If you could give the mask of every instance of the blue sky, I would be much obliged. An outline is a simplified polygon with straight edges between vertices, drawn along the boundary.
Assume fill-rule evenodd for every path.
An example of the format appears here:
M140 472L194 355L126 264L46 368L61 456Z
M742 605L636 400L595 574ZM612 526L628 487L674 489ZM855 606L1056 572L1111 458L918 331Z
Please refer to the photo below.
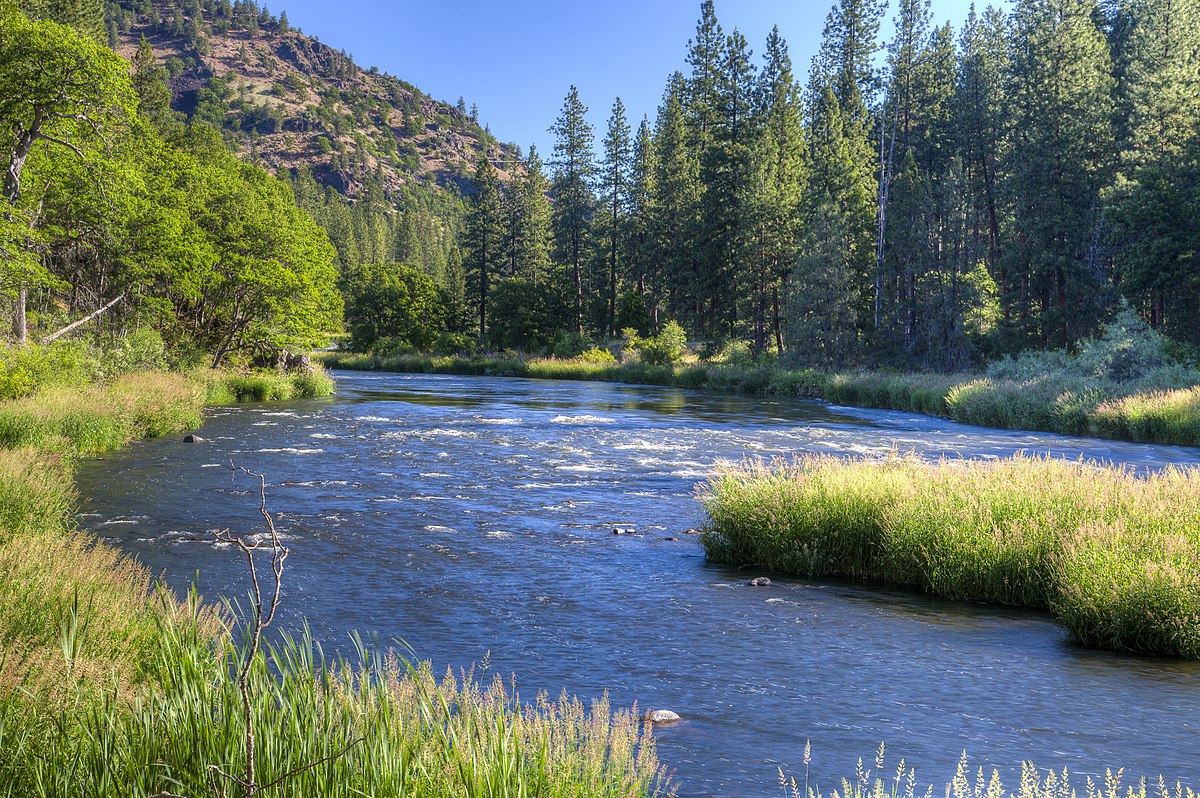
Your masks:
M547 159L554 140L547 132L571 83L578 86L599 141L616 96L621 96L633 127L646 114L652 121L668 74L685 66L686 43L695 30L701 0L609 0L605 2L574 2L570 0L524 0L514 3L467 0L405 0L389 3L360 0L284 0L284 5L270 5L272 12L287 11L290 23L334 47L351 53L361 66L375 66L412 83L433 97L453 103L460 95L479 106L480 118L500 140L518 143L524 151L533 142ZM777 24L788 43L798 75L805 78L832 0L716 0L717 17L727 33L736 27L746 36L758 59L771 26ZM933 0L935 22L951 21L957 29L966 15L971 0ZM883 38L889 37L894 1L884 24Z

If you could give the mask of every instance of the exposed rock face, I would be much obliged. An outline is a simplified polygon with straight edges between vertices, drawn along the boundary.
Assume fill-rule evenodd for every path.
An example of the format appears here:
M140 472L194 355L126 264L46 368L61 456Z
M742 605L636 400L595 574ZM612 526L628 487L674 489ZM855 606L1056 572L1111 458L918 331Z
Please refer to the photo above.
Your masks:
M205 439L197 435L193 434L188 434L183 438L183 442L188 443L200 443L205 442Z

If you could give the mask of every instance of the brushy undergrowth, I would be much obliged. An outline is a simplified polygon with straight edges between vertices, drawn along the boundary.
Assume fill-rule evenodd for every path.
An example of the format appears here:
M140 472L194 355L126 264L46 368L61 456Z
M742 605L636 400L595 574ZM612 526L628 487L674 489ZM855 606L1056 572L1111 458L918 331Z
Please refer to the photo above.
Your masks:
M1027 457L982 461L945 461L935 464L896 455L884 460L808 457L791 462L727 464L703 488L701 498L709 520L703 543L709 556L718 561L753 564L813 578L831 577L903 585L948 597L1049 610L1081 643L1091 646L1159 655L1200 658L1200 469L1174 469L1141 476L1121 467Z

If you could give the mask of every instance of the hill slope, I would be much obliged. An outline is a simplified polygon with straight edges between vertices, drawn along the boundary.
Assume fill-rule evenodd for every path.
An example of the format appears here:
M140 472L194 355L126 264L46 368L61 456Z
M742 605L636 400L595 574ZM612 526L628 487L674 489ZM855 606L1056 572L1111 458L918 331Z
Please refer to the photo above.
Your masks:
M357 66L348 55L288 26L285 12L276 18L254 2L211 0L110 0L106 16L111 45L130 60L144 35L171 75L172 107L192 118L204 119L223 129L242 154L256 155L272 170L309 168L317 181L352 199L360 196L368 179L374 176L390 194L403 186L424 185L435 189L460 188L484 147L506 180L517 149L499 144L463 110L435 100L399 78Z

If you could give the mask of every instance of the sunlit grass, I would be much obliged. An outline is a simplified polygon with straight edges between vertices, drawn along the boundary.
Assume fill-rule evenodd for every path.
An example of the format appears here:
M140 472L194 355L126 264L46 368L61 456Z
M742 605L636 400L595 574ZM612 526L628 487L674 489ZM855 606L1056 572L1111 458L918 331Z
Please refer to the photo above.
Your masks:
M666 793L652 738L632 710L614 712L603 698L587 705L564 696L552 701L544 695L524 704L509 682L472 672L435 678L427 666L412 666L390 653L368 653L361 646L354 662L328 661L307 634L272 645L249 673L261 784L284 778L280 794L302 796L598 796L631 798ZM31 707L15 693L0 694L0 792L30 798L66 795L146 796L165 791L182 795L211 795L210 764L236 773L241 764L244 723L240 692L232 674L241 655L231 638L223 638L214 651L203 629L178 624L156 640L155 685L127 701L111 695L79 713L79 707Z
M949 597L1050 610L1078 640L1091 646L1200 659L1200 469L1171 469L1141 477L1124 468L1037 458L929 463L902 456L880 460L807 457L793 462L726 464L703 489L702 500L710 522L703 541L709 556L720 561L756 564L812 578L832 577L903 585Z

